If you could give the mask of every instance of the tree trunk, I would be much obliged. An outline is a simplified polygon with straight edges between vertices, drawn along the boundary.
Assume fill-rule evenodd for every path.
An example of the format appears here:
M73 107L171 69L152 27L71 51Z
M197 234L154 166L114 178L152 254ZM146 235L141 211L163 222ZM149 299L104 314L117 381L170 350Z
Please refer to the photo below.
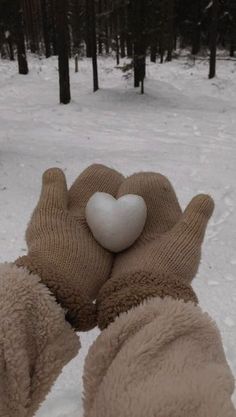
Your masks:
M1 58L4 59L6 58L6 53L4 41L5 41L4 36L1 30L0 31L0 48Z
M150 58L151 62L156 63L157 51L157 42L155 41L153 41L151 45L151 53Z
M159 47L160 63L163 64L166 47L165 42L166 22L166 6L165 1L167 0L162 0L160 3L160 32Z
M133 56L133 45L130 35L128 34L126 39L127 49L127 54L128 58L132 58Z
M78 73L79 69L78 60L78 54L76 54L75 57L75 73Z
M121 58L125 58L126 54L125 47L125 39L124 34L125 33L121 32L120 39L120 52Z
M234 27L231 28L230 45L230 57L234 57L236 49L236 28Z
M92 37L91 33L92 31L92 24L91 20L92 18L90 14L91 8L91 4L90 6L91 0L86 0L86 54L87 58L91 58L92 56L92 45L91 41Z
M114 21L115 39L116 57L116 61L118 66L120 63L120 42L118 32L119 34L119 18L118 13L115 13L114 16Z
M56 0L49 0L50 10L51 29L52 43L53 53L54 57L56 55L58 55L58 43L56 25L57 25L55 16L56 12L56 9L54 1Z
M135 43L134 46L134 87L137 88L140 86L140 70L139 63L140 65L139 56L139 51L137 43Z
M217 41L217 34L218 24L219 4L219 0L213 0L212 9L212 19L210 31L210 60L209 79L210 79L214 78L216 74L216 61Z
M96 23L95 4L95 0L88 0L89 2L89 9L91 25L91 41L92 55L93 75L93 91L96 92L99 88L98 77L97 56L97 49L96 28Z
M39 46L38 41L36 19L35 12L36 14L35 7L35 0L24 0L24 7L26 26L27 34L28 36L29 46L32 53L35 53L39 51Z
M35 51L37 53L39 53L40 49L39 30L40 32L39 26L40 18L39 1L37 0L31 0L32 4L32 31L34 39Z
M134 48L134 86L137 87L144 81L146 69L146 46L145 21L146 23L145 17L146 9L145 4L146 0L136 0L135 5L133 11L133 26Z
M9 49L9 57L11 61L14 61L14 52L13 41L11 33L9 33L9 35L7 37L7 41Z
M129 2L126 9L127 23L126 34L126 38L127 54L128 58L133 58L134 52L134 45L132 33L133 33L133 15L132 4L133 3Z
M145 77L146 69L146 52L144 44L141 43L141 40L140 43L135 43L134 46L134 87L138 87L140 86L140 82L143 82Z
M169 61L173 60L172 59L172 55L174 42L174 22L175 4L175 0L168 0L167 3L167 35L168 39L167 52L167 56L166 60Z
M17 2L17 6L16 27L16 36L17 54L18 62L19 74L25 75L28 74L29 70L28 69L28 65L26 55L25 42L23 24L23 14L22 5L20 0L16 0Z
M141 84L141 93L143 96L144 92L144 79L142 79Z
M177 44L178 38L175 30L174 41L174 47L173 45L175 52L177 48Z
M159 46L160 62L162 65L164 62L165 49L164 44L164 35L162 32L160 39Z
M195 28L193 35L192 44L192 55L196 55L200 52L201 44L201 32L200 28Z
M47 11L47 7L46 0L41 0L42 19L43 31L44 40L45 50L45 54L46 58L49 58L51 55L51 50L49 34L48 16Z
M69 39L68 32L68 21L67 17L68 9L68 5L67 0L57 0L56 7L57 32L58 46L59 75L60 100L60 103L64 104L68 104L71 100L70 89L69 66L69 52L68 37Z
M116 60L118 66L120 63L120 49L119 38L117 34L115 38L116 46Z
M110 20L108 12L108 0L104 0L104 12L107 13L107 14L104 20L105 30L105 48L106 54L109 54L110 50L110 32L111 34L110 27Z
M102 0L99 0L98 3L98 52L101 56L103 50L102 43L102 19L101 15L102 11Z
M83 3L78 0L73 0L73 2L70 1L69 4L72 9L71 16L71 34L73 42L72 56L80 53L80 49L82 41L82 25L83 21L82 12L82 4Z
M192 42L192 54L195 55L199 53L200 52L201 40L201 0L195 0L193 4L194 10L193 25L194 25L193 29Z
M109 26L107 22L106 25L105 40L105 46L106 54L109 54L110 50L110 43Z

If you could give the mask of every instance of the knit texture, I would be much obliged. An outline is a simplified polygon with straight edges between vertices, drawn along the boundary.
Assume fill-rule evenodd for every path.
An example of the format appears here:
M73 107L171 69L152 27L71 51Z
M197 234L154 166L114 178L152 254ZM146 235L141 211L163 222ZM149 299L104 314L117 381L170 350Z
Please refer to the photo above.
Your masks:
M26 231L26 239L28 247L28 254L15 262L18 267L26 267L31 273L39 275L41 280L52 292L60 304L67 312L66 318L76 330L86 331L96 326L96 307L92 302L103 284L108 278L112 267L113 255L98 244L94 239L87 225L85 218L85 208L88 200L96 192L106 192L115 196L123 179L122 175L113 170L100 165L93 165L83 172L68 191L65 176L62 171L56 168L46 171L43 176L43 181L40 199Z
M167 178L159 174L149 173L141 173L133 175L124 181L120 187L118 197L127 194L137 194L143 197L147 205L148 213L147 223L141 236L132 247L116 256L110 280L105 283L97 298L98 322L101 328L113 321L117 314L127 311L145 298L156 296L164 297L168 295L182 300L198 302L190 285L192 280L196 274L199 266L201 254L201 247L208 221L212 214L214 206L213 200L208 195L199 195L193 198L183 214L181 210L174 190ZM122 288L116 287L120 279L122 283ZM114 308L111 307L114 302Z
M34 275L30 276L27 270L11 264L1 264L0 269L0 417L32 417L43 401L65 365L76 356L80 348L80 340L72 328L65 320L64 312L58 304L46 286L41 283L39 277Z
M109 324L114 321L116 317L132 308L137 306L142 303L145 299L158 296L162 298L169 296L176 300L181 299L188 303L190 301L196 304L198 303L197 297L191 286L185 283L176 276L169 276L165 274L153 275L149 272L142 271L140 272L135 272L131 275L127 274L120 277L118 276L107 282L100 292L97 301L99 306L98 325L101 330L105 329Z

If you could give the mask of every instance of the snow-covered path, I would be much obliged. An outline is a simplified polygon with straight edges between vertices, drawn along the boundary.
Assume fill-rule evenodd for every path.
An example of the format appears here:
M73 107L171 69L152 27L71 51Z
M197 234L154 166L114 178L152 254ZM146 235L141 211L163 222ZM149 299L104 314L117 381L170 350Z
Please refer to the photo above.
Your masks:
M169 177L175 187L181 203L184 208L193 195L200 192L210 193L216 201L216 209L207 232L200 271L194 285L202 306L217 321L221 332L227 357L236 376L236 193L235 185L236 161L236 61L220 61L218 65L218 77L210 82L207 78L207 62L201 61L194 66L187 64L185 59L162 65L148 64L147 71L146 95L142 96L132 88L132 80L126 80L110 58L99 60L101 90L94 95L91 91L91 64L86 60L81 61L79 74L74 74L72 61L71 81L73 101L69 106L58 106L57 59L41 60L31 56L30 61L31 73L27 76L18 76L15 64L0 61L0 261L12 260L25 252L24 233L26 225L39 193L42 171L51 166L57 166L65 170L69 184L87 166L94 162L104 163L128 174L139 170L157 171ZM46 402L38 413L39 417L76 417L82 417L81 401L83 361L89 346L96 335L97 329L82 337L83 351L64 371Z

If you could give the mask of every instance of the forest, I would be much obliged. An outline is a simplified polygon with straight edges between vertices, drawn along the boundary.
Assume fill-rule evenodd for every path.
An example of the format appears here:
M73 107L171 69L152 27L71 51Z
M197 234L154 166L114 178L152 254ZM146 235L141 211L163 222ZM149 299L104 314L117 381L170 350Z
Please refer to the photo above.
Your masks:
M224 49L229 57L234 58L236 49L236 0L230 0L80 0L0 0L0 47L2 59L18 60L19 74L28 74L27 51L48 57L55 55L59 58L59 72L60 102L66 104L70 102L71 97L70 86L69 59L75 59L75 70L78 71L78 60L85 56L91 59L93 70L93 90L97 91L99 87L99 78L97 62L97 56L113 54L119 67L121 58L130 58L122 66L122 71L133 71L134 77L134 87L141 87L141 93L144 93L144 86L146 62L148 56L153 63L159 60L162 64L178 57L178 51L188 49L190 54L194 57L200 56L209 57L209 78L214 78L216 74L217 48Z

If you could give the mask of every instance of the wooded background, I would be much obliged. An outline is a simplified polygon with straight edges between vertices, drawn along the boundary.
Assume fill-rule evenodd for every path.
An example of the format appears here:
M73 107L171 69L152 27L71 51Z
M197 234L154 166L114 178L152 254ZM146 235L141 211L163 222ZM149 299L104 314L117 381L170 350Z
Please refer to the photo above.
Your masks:
M95 0L0 0L0 49L2 58L14 60L17 55L19 74L27 74L29 70L27 60L26 51L47 56L58 55L59 59L60 103L70 103L69 59L75 57L76 67L78 71L78 58L85 56L91 58L93 67L93 88L95 92L99 89L97 62L97 55L113 54L117 62L120 66L120 58L130 58L122 67L123 71L134 69L134 87L141 87L141 92L144 93L144 85L146 61L148 55L153 63L158 59L162 63L177 57L177 50L189 48L193 57L199 54L209 57L209 78L213 78L216 73L216 57L217 47L225 49L231 58L235 56L236 46L236 0Z

